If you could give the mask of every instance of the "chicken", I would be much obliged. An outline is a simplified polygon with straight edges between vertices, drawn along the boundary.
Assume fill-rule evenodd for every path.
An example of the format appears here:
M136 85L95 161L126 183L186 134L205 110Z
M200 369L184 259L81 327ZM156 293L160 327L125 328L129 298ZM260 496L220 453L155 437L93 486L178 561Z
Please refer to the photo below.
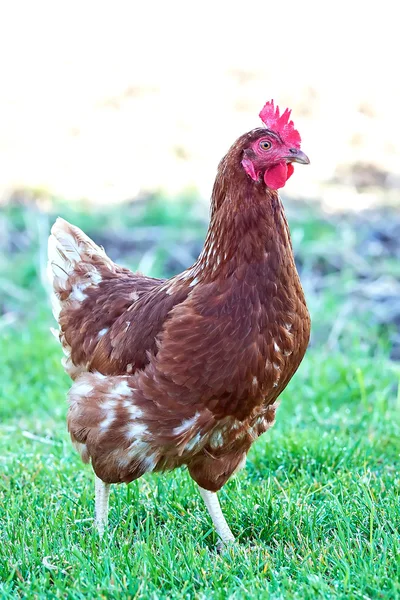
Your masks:
M293 173L293 163L309 164L307 156L300 149L301 138L290 118L290 110L281 113L271 100L259 113L264 125L240 136L220 163L212 193L210 225L202 252L193 266L168 280L154 279L118 266L78 228L58 218L49 237L49 274L53 291L53 312L60 326L57 333L65 355L62 363L74 382L69 392L68 428L73 442L85 462L91 461L95 476L95 521L101 535L107 523L110 483L131 482L148 472L164 471L185 465L200 491L222 543L235 539L220 509L216 493L245 463L251 444L274 424L277 400L302 361L309 341L310 320L294 260L287 221L278 191Z

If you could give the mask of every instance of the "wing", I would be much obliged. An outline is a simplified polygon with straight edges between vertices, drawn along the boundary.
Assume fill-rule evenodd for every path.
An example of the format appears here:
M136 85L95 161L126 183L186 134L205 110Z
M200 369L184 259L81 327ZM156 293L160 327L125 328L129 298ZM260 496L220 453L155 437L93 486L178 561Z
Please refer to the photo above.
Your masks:
M166 291L163 280L157 280L148 290L146 281L134 281L132 277L115 283L99 285L99 289L88 295L88 299L77 312L73 321L65 325L66 332L73 345L71 355L74 364L81 364L87 361L87 370L94 371L109 375L133 373L138 369L143 369L149 361L149 355L156 355L158 350L157 338L172 308L187 298L188 290L180 288L170 295Z

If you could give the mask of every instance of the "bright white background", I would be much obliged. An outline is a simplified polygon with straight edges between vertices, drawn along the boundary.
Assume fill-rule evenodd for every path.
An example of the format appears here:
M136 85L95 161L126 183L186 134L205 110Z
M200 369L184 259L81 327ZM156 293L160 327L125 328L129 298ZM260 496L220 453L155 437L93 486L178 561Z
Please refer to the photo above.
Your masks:
M100 202L112 202L134 197L140 190L163 189L172 193L192 185L207 197L219 159L238 135L259 124L258 113L264 102L273 97L280 105L293 107L293 118L303 138L303 149L311 158L312 166L299 169L287 186L287 193L313 197L325 194L325 186L344 164L371 163L388 172L388 181L395 189L400 176L400 106L398 21L396 2L307 1L175 2L97 2L83 1L1 2L0 24L0 197L5 198L17 187L39 188L70 199L85 198Z

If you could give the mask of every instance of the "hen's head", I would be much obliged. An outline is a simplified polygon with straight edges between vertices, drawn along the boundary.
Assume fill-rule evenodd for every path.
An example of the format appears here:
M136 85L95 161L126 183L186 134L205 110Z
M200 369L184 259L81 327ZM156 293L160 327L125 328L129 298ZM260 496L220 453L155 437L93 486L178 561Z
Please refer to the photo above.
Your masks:
M241 163L247 174L256 182L262 176L267 187L275 190L283 187L294 170L293 163L309 164L309 159L300 149L301 139L299 134L290 118L291 111L287 108L281 115L278 107L274 106L273 99L266 104L259 114L266 128L259 128L251 132L248 136L248 143L244 150Z

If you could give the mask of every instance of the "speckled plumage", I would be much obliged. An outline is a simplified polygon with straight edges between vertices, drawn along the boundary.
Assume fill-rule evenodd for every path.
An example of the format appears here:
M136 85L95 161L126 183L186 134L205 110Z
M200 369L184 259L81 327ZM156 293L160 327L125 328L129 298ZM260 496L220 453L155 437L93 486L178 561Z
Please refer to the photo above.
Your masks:
M60 219L53 227L49 248L49 271L55 295L55 313L60 325L59 337L65 352L64 366L75 382L69 393L68 429L84 460L90 460L98 477L107 483L132 481L147 472L167 470L186 464L192 477L204 490L217 491L244 462L251 444L274 423L277 399L300 364L309 341L310 321L293 256L288 226L278 192L267 187L261 175L255 180L242 165L243 155L253 160L251 147L266 134L260 127L239 138L220 164L212 195L211 220L203 251L194 265L168 281L153 279L117 266L77 228Z

